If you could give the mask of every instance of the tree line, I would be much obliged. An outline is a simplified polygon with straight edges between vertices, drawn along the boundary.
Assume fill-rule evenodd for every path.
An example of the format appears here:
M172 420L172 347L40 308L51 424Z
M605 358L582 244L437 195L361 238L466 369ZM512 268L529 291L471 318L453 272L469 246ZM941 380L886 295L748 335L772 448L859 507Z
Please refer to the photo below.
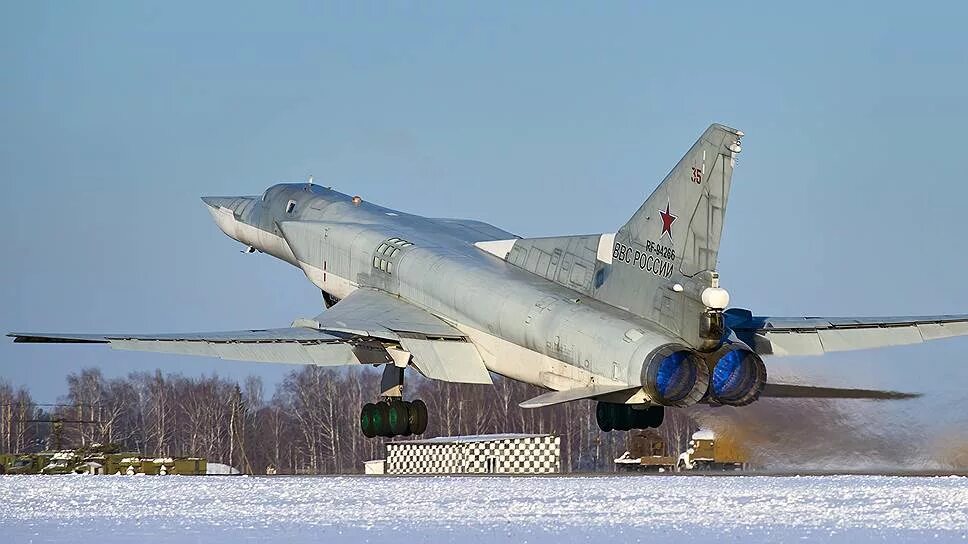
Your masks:
M124 377L108 379L95 367L67 375L67 394L55 405L36 405L28 391L0 381L0 450L13 453L37 451L57 446L65 448L88 447L96 443L118 444L123 450L161 456L201 456L231 465L246 473L259 474L271 466L280 474L361 473L364 461L384 457L384 438L366 439L359 430L360 406L379 397L380 370L367 367L332 369L308 366L292 370L269 395L261 379L252 375L241 383L215 375L194 377L156 372L134 372ZM552 433L561 437L563 471L613 471L613 460L627 450L627 432L602 433L597 427L594 402L582 401L538 409L521 409L518 403L545 392L536 387L492 374L493 385L458 384L428 380L408 371L405 398L425 400L431 418L424 437L508 433ZM696 426L682 411L667 408L665 421L659 430L673 451L681 451Z

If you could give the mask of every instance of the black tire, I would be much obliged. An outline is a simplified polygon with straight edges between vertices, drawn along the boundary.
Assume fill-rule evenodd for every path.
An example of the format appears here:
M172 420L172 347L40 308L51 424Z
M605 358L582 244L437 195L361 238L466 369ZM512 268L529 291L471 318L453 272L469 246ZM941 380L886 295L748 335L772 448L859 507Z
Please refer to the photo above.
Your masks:
M620 404L614 404L612 407L614 422L614 430L627 431L633 428L634 422L632 411L628 405Z
M370 438L374 438L377 434L373 421L373 417L375 406L371 403L365 403L361 410L360 419L360 428L365 437Z
M408 411L409 421L409 431L415 435L421 435L425 433L428 425L428 413L426 405L421 399L416 399L409 403Z
M418 414L413 402L407 400L405 403L407 407L408 423L407 436L415 434L414 430L419 428Z
M409 423L408 409L406 403L400 400L392 400L388 406L388 425L391 436L395 436L407 434Z
M598 402L596 408L596 417L599 428L603 432L611 432L614 428L614 424L613 411L610 404L603 402Z
M641 409L637 409L630 406L628 408L630 415L630 429L644 429L649 428L651 420L651 415L649 408Z
M406 430L399 436L404 436L408 437L413 435L414 419L414 410L410 401L402 401L406 408L405 412L407 425Z
M664 420L664 415L665 407L661 406L653 406L647 409L649 416L649 426L655 428L660 427Z
M389 407L387 403L382 402L374 404L373 412L373 428L376 436L387 437L391 437L389 422Z

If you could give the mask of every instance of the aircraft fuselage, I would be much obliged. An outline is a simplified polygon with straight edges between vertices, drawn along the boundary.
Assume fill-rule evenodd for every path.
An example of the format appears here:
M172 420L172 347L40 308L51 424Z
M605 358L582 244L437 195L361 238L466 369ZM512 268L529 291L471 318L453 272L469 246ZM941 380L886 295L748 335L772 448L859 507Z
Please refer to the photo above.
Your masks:
M431 219L389 209L314 184L283 184L270 187L262 197L205 198L216 223L231 238L299 267L319 289L341 299L359 287L369 287L392 293L454 325L474 342L491 372L555 390L596 385L639 384L647 355L663 345L686 342L634 315L520 269L474 246L477 242L516 238L510 233L484 223Z

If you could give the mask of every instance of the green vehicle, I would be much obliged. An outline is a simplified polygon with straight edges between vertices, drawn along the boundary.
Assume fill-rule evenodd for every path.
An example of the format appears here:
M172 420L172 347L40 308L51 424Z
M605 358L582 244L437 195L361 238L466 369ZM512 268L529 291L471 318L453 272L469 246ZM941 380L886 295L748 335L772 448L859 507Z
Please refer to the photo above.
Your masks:
M147 457L137 452L120 452L118 446L95 444L90 447L74 450L47 451L33 454L0 454L0 474L88 474L109 475L122 474L171 475L205 475L207 471L207 459L199 457Z
M43 466L41 463L41 458L35 454L2 454L0 457L0 474L38 474Z
M149 458L129 457L121 460L119 464L120 473L130 475L138 474L153 475L205 475L207 471L207 460L203 458L192 457L168 458Z
M81 462L81 458L76 451L68 450L63 451L53 452L48 462L41 470L41 474L68 474L73 473L78 464Z

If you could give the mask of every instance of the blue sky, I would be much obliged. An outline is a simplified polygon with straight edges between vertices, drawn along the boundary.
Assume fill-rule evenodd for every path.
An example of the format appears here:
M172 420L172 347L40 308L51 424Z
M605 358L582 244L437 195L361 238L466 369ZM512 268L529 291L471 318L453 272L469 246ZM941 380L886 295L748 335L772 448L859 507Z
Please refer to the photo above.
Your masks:
M395 208L428 215L479 218L525 236L615 231L629 217L708 124L721 121L747 133L731 196L719 269L734 304L772 315L888 315L968 312L962 207L968 195L962 171L968 90L968 3L745 3L472 3L222 4L44 3L0 2L0 256L0 330L133 331L194 331L281 326L322 309L319 295L298 270L262 255L245 255L213 225L198 196L259 193L269 184L314 175L317 182ZM770 363L771 373L813 376L819 381L943 392L960 403L966 396L968 339L956 339L929 345ZM291 368L61 346L17 346L0 340L0 378L29 386L41 402L63 394L66 372L97 364L110 376L157 368L189 374L260 375L271 385Z

